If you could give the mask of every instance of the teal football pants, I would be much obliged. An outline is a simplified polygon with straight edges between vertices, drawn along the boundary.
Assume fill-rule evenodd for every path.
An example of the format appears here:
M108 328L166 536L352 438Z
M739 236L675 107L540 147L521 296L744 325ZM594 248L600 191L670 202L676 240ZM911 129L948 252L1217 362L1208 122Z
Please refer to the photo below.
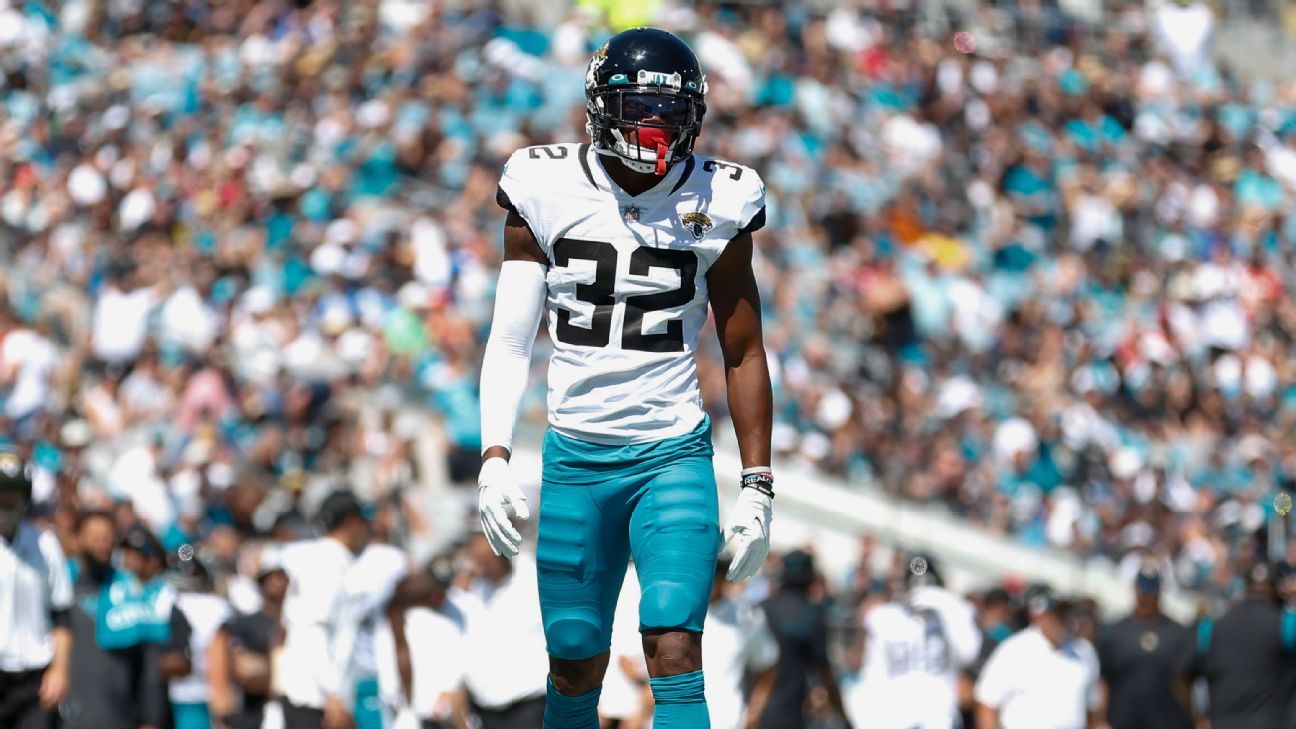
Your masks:
M609 650L614 610L630 557L634 558L641 588L640 631L659 628L702 632L721 542L709 420L705 419L692 433L651 443L618 446L589 443L550 431L545 435L537 556L540 601L549 655L570 661L589 658Z

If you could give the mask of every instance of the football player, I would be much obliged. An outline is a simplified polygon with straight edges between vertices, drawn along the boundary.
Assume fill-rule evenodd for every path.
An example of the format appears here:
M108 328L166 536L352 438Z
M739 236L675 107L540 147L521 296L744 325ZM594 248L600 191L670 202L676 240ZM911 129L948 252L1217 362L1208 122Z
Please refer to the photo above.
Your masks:
M860 681L849 700L855 725L893 729L949 729L961 726L959 711L959 679L962 671L976 659L982 641L972 605L959 595L945 588L931 557L922 556L922 571L909 570L905 576L905 593L897 599L870 609L864 619L864 661Z
M706 79L691 48L662 29L638 28L615 35L592 57L585 79L589 143L539 146L516 151L505 165L497 200L506 209L505 252L481 377L483 465L479 475L481 526L497 553L516 556L522 539L510 518L527 519L530 510L509 468L515 421L526 385L531 349L542 311L546 311L553 348L548 370L548 430L544 438L537 558L540 599L550 664L545 729L588 729L598 726L596 707L607 663L613 611L631 555L641 583L639 626L656 704L655 727L689 729L708 726L701 666L701 635L723 534L734 555L727 577L736 583L753 576L767 556L774 483L770 465L771 387L762 339L759 296L752 268L752 233L765 222L764 185L752 169L692 153L705 113ZM743 466L740 494L724 534L719 528L709 420L702 406L693 358L698 335L710 304L724 357L728 399Z

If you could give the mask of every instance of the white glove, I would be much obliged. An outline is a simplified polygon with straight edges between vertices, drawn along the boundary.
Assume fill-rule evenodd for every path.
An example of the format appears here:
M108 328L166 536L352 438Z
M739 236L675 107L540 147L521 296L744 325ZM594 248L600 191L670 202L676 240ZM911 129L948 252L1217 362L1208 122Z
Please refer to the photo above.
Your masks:
M512 558L518 554L522 538L510 521L507 509L510 505L517 519L526 520L530 515L529 507L525 497L513 476L508 461L500 457L491 457L484 462L479 473L479 513L482 530L495 554Z
M769 531L772 518L772 497L753 487L740 488L738 500L730 513L726 530L726 548L732 550L733 557L726 579L735 584L756 575L769 553Z

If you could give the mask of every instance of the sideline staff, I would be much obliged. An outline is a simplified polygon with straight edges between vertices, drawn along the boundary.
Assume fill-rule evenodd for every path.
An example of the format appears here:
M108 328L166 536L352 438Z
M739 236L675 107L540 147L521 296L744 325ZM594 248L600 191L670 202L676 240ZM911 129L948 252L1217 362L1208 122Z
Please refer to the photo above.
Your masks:
M30 472L20 457L11 451L0 451L0 726L16 729L46 729L54 726L58 705L66 693L71 643L67 620L72 601L71 581L64 555L57 539L52 533L39 530L23 519L32 499Z
M1205 619L1197 625L1194 673L1205 678L1209 687L1209 715L1211 729L1292 729L1296 724L1293 714L1293 698L1296 694L1296 625L1291 614L1285 614L1276 599L1274 567L1261 561L1247 573L1247 595L1217 620Z

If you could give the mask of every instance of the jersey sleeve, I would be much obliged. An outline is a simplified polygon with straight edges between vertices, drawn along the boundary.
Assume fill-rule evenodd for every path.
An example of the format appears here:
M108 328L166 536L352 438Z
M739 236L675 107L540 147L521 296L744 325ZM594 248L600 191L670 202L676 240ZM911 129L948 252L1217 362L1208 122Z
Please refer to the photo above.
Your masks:
M546 187L538 175L542 172L538 167L546 158L533 159L529 148L523 148L513 153L505 164L497 190L496 201L499 206L518 215L525 221L545 253L550 254L549 238L547 234L546 217L539 205Z
M745 190L741 208L737 217L739 233L752 233L764 227L766 223L766 214L765 185L759 175L754 170L746 169L751 178L748 188Z
M70 570L62 549L56 536L51 532L44 532L40 535L39 546L47 566L49 607L51 611L64 611L70 609L73 603L73 588Z

